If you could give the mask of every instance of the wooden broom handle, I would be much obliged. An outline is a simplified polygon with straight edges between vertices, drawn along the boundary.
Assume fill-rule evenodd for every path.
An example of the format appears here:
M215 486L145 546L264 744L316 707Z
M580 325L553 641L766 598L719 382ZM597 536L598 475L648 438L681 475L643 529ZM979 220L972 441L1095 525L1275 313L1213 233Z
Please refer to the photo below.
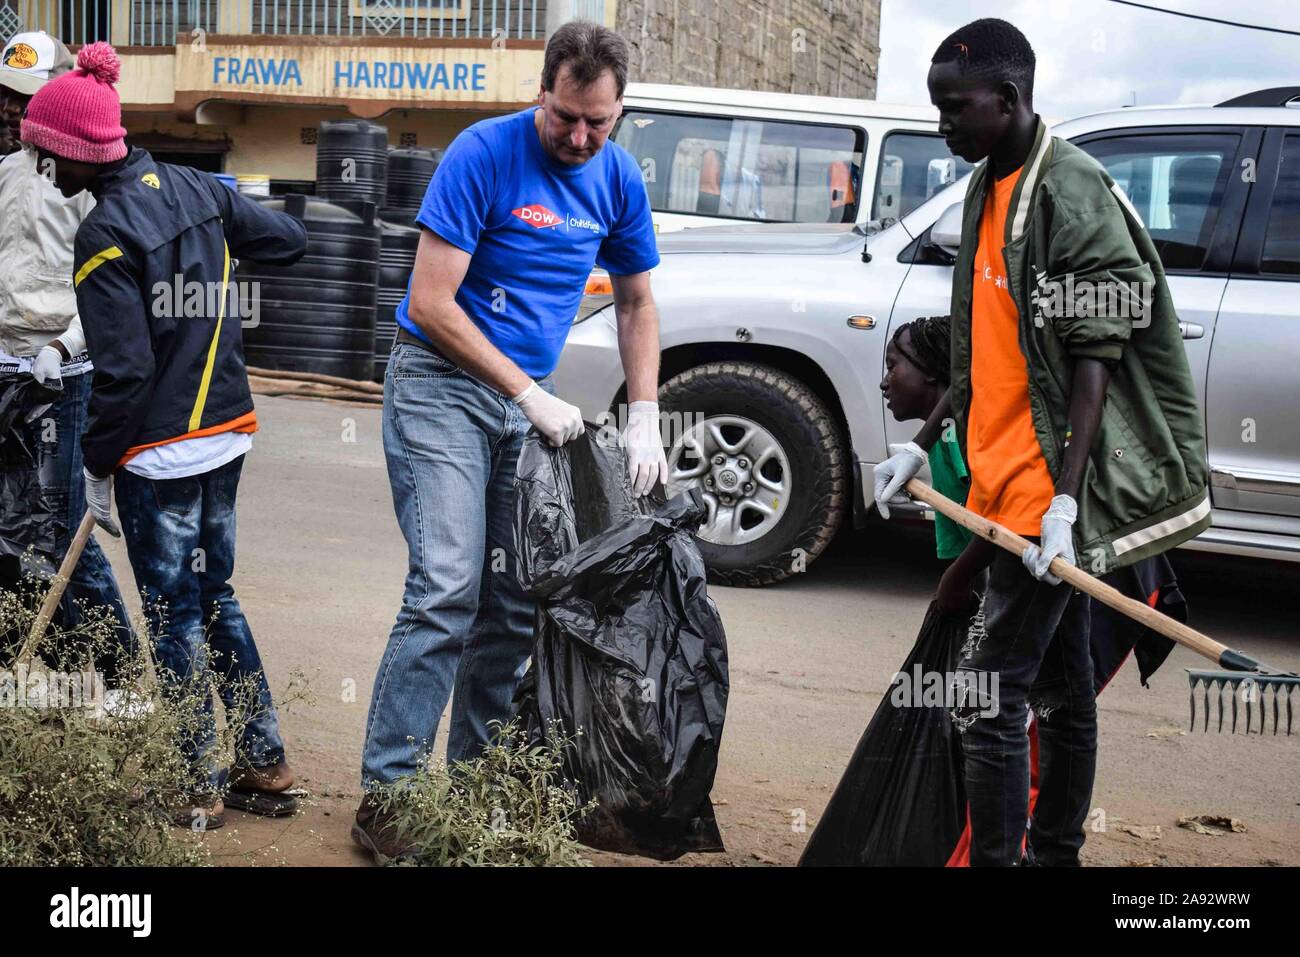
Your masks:
M78 563L95 525L94 513L87 509L40 608L27 639L15 660L15 665L27 662L33 657L63 595L69 580Z
M1095 578L1082 569L1058 557L1051 562L1050 571L1060 579L1128 617L1218 664L1222 655L1228 647L1141 602L1128 597L1113 587ZM1030 545L1028 541L999 524L977 515L916 479L911 479L905 489L913 498L925 503L978 536L1020 557Z

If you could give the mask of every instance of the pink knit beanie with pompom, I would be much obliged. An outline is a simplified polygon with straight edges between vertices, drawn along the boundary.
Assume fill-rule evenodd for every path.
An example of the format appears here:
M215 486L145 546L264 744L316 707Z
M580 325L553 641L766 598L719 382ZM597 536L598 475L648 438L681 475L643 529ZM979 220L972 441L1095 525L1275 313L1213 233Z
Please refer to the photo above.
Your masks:
M106 164L122 159L128 152L124 139L126 132L121 123L121 106L115 87L120 75L121 62L111 44L102 41L86 45L78 53L75 69L46 83L31 99L21 124L21 140L66 159L95 164Z

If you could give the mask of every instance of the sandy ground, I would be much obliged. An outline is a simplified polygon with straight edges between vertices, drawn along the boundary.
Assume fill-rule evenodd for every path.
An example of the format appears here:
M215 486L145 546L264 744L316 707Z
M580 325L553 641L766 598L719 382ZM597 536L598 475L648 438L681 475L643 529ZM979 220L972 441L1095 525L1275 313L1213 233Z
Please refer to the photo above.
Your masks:
M261 431L246 465L241 493L236 588L277 692L295 671L306 674L316 699L281 716L292 765L313 797L299 817L278 823L231 812L228 826L207 836L222 864L364 865L369 861L348 839L351 818L359 797L359 757L372 680L402 591L406 552L393 513L384 465L379 410L314 401L258 397ZM763 590L711 588L727 629L732 683L721 763L713 793L727 853L686 856L678 865L789 865L797 860L866 723L914 639L938 573L928 527L873 524L843 537L804 576ZM1204 662L1179 648L1145 690L1131 661L1100 697L1100 754L1093 814L1105 827L1090 834L1083 856L1090 865L1300 865L1300 738L1187 733L1188 695L1184 669ZM1300 641L1294 604L1300 592L1300 565L1179 552L1175 559L1196 628L1286 668L1300 668ZM1246 833L1207 837L1176 826L1180 815L1223 814L1245 822ZM134 591L124 548L114 541L107 548L125 591ZM599 864L638 864L638 859L592 853Z

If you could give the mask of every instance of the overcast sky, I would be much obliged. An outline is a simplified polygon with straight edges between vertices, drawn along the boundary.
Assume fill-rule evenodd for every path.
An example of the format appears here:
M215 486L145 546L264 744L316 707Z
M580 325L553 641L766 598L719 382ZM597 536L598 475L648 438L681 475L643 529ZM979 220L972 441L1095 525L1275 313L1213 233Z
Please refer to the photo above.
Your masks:
M1300 86L1300 36L1279 35L1189 19L1098 0L882 0L878 100L929 105L924 79L936 45L959 25L988 15L1009 20L1024 32L1036 52L1035 109L1050 120L1133 104L1213 103L1253 90L1286 85ZM1149 5L1264 26L1300 31L1300 0L1140 0Z

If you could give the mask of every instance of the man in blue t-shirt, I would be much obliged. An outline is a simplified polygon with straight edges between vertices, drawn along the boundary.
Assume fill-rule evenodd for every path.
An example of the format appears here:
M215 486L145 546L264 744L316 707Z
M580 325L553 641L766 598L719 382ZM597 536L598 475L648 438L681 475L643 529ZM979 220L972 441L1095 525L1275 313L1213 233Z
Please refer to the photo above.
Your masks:
M471 125L452 142L430 185L417 220L423 229L407 295L397 311L399 330L385 380L384 445L397 518L409 546L409 567L404 597L374 684L363 756L363 797L352 836L381 862L405 851L371 791L414 771L433 746L439 718L452 697L448 760L473 759L490 740L489 721L508 719L512 697L530 651L534 608L516 580L513 532L513 484L519 450L529 425L557 446L583 433L581 412L553 393L551 378L593 265L610 273L629 400L624 436L631 487L640 495L667 476L657 405L659 337L649 272L659 261L644 182L634 158L606 140L621 112L628 62L628 44L612 30L577 20L558 29L546 46L538 107Z

